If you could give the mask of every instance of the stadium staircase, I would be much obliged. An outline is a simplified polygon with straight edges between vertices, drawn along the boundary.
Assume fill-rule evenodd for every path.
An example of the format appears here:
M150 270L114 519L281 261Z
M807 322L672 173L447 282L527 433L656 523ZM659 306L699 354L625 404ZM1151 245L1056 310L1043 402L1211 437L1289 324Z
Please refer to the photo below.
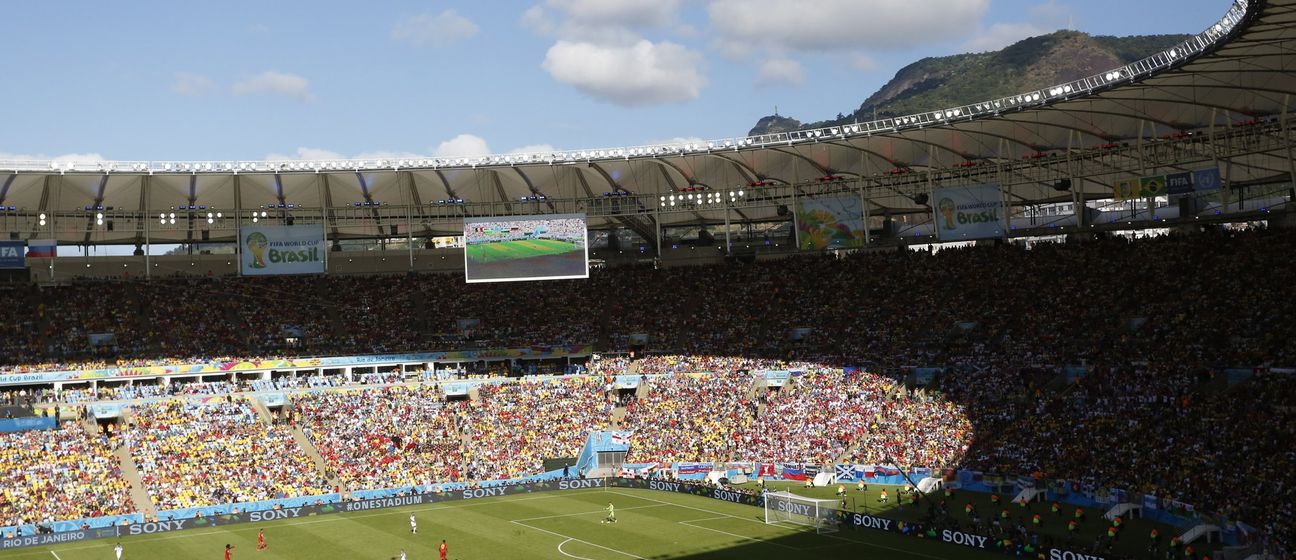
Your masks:
M123 438L123 444L114 449L114 454L118 459L121 476L127 481L130 487L130 496L135 506L135 510L144 515L145 519L155 519L157 515L156 510L136 464L133 459L129 442L129 438ZM129 425L129 411L124 411L119 425ZM94 420L88 420L92 425L87 432L93 436L97 433L97 426L93 426Z
M246 397L263 423L267 425L273 425L274 418L272 414L260 399L250 395Z
M314 464L317 474L327 480L331 486L344 490L340 479L332 474L324 459L299 425L295 425L291 427L292 435L299 447ZM264 425L274 426L274 417L261 400L253 396L249 396L249 400Z
M314 463L317 473L328 481L330 485L335 488L339 489L339 493L344 493L348 490L343 486L341 479L332 472L323 458L301 427L299 425L291 427L291 431L294 439L306 455Z
M621 426L627 412L626 407L618 404L612 411L609 429L612 430L621 430Z

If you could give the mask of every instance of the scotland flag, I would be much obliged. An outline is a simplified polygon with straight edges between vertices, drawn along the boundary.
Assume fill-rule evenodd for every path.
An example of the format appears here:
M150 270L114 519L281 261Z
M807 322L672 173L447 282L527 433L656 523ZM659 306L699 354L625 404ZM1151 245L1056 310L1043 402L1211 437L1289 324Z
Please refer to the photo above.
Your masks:
M856 479L854 465L845 464L847 465L837 464L834 469L837 481L854 480Z

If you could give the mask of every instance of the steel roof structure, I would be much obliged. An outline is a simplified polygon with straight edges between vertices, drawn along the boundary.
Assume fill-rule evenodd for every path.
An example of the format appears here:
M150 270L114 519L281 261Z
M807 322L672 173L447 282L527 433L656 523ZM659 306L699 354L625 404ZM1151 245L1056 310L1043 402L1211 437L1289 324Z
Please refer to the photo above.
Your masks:
M929 212L922 194L942 185L999 182L1014 205L1111 198L1111 183L1119 177L1218 164L1232 184L1286 181L1293 173L1287 114L1296 85L1296 0L1237 0L1217 24L1177 46L1143 60L1081 80L998 99L906 116L831 128L683 144L446 159L431 158L384 161L0 162L0 227L20 239L57 238L61 244L161 243L191 240L233 241L239 224L258 219L324 223L331 239L421 236L459 232L463 216L585 212L593 228L626 227L651 240L662 227L780 219L795 197L857 192L873 215L916 216ZM1070 192L1054 187L1069 179Z

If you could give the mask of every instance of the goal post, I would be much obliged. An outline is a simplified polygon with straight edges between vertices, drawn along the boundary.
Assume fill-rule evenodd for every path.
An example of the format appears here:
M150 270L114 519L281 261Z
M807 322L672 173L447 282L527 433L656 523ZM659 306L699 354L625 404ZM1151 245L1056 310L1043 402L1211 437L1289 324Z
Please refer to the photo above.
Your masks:
M837 501L830 499L819 499L809 498L782 491L766 492L764 496L765 520L767 524L787 524L813 528L818 533L830 533L839 531L839 513L837 509Z

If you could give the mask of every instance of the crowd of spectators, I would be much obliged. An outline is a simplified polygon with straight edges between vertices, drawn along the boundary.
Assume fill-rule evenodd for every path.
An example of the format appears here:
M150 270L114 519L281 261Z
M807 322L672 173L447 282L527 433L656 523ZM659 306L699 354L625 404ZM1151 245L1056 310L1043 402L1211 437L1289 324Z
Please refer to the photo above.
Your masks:
M868 252L699 267L617 267L595 270L588 281L464 285L460 276L294 277L75 283L69 286L21 287L22 304L2 300L0 371L9 372L178 362L236 356L288 356L430 350L427 340L456 340L479 347L626 342L630 333L647 333L651 348L675 354L642 361L639 373L670 375L649 380L646 398L631 403L626 426L636 431L633 455L648 461L764 453L806 455L801 449L741 439L763 420L743 369L779 369L795 360L812 359L890 375L928 366L942 369L932 393L851 391L808 377L803 401L792 392L770 398L767 408L822 422L806 412L824 401L881 408L855 426L854 458L942 463L967 441L965 464L988 471L1031 472L1068 480L1089 477L1261 521L1285 509L1262 491L1239 491L1237 480L1267 480L1280 489L1296 486L1296 475L1251 455L1271 447L1259 429L1288 414L1268 396L1217 389L1223 369L1296 366L1296 299L1290 296L1288 266L1296 231L1262 229L1250 232L1216 231L1138 240L1113 238L1056 244L978 246L932 252ZM112 347L89 345L89 334L112 332ZM842 447L843 433L828 431L826 456ZM456 323L464 317L477 320L467 336ZM289 324L302 331L291 344L282 333ZM1283 379L1262 378L1258 383L1284 390ZM931 417L951 419L936 430L926 423ZM1056 381L1073 370L1085 373L1076 381ZM275 301L277 314L260 312L264 301ZM465 371L506 366L470 363Z
M702 267L617 267L594 271L589 280L532 283L524 290L501 284L466 284L453 275L358 277L351 276L189 279L158 279L148 282L90 282L32 289L6 320L4 344L28 350L3 354L0 370L11 372L268 357L428 350L429 339L462 332L458 319L477 320L463 344L479 347L515 347L628 340L607 334L648 333L652 348L692 355L734 355L771 358L841 356L888 368L958 359L944 344L950 333L965 324L987 352L1026 355L1041 365L1105 360L1144 361L1162 356L1164 347L1181 347L1180 361L1196 365L1292 364L1296 353L1285 341L1296 333L1294 322L1281 320L1296 304L1266 288L1282 281L1273 263L1283 260L1296 232L1262 230L1161 237L1136 241L1119 238L1078 243L948 249L932 254L909 251L864 253L840 257L798 257L752 264ZM114 347L91 347L86 333L113 333ZM261 301L275 301L277 313L259 313ZM789 340L793 329L809 329L802 340ZM208 305L215 301L242 302L232 306ZM533 305L537 301L556 301L563 305ZM1143 325L1131 332L1131 318Z
M543 472L544 459L577 458L590 432L607 429L612 414L611 389L601 378L587 376L548 379L501 384L484 384L479 386L480 407L472 416L469 460L475 471L488 472L495 478L513 478Z
M741 434L735 458L746 461L787 461L826 466L839 460L850 463L920 465L938 467L955 466L963 454L971 434L970 421L961 406L922 392L909 391L893 380L871 373L859 371L846 376L839 370L814 369L794 378L792 384L770 394L754 426Z
M395 386L308 393L294 396L293 409L308 436L330 469L348 489L383 489L424 485L462 480L465 476L463 429L470 412L465 401L448 401L436 386L427 385L409 386Z
M128 482L121 476L119 459L113 454L113 443L105 436L90 436L78 423L68 422L53 430L0 433L0 526L33 524L48 527L53 521L129 514L134 512Z
M738 434L753 426L758 404L752 396L752 375L732 371L719 371L711 374L676 373L646 378L647 394L629 402L621 427L633 433L627 460L632 463L690 461L712 462L726 460L736 447Z
M314 495L329 492L329 486L316 471L314 463L298 445L288 427L264 425L248 401L233 397L204 402L174 400L134 405L132 425L125 435L142 480L158 511Z

